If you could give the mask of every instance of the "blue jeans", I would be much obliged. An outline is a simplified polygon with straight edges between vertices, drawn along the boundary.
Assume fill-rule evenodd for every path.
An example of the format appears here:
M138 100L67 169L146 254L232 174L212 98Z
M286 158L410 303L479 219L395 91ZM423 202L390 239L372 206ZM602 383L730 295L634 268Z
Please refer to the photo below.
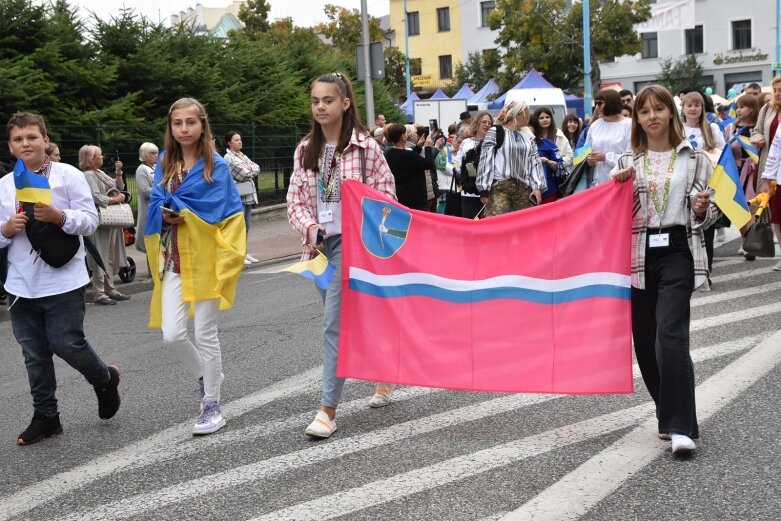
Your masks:
M323 299L324 305L323 333L324 337L323 388L320 405L328 407L337 408L346 379L336 377L336 371L340 330L341 292L341 270L342 258L341 235L335 235L325 238L325 244L324 253L335 268L334 276L330 286L327 290L319 290Z
M110 381L110 374L107 367L87 341L84 335L83 323L85 311L85 288L80 288L62 294L32 299L9 297L13 304L10 310L13 332L22 349L28 376L35 412L49 416L57 413L56 382L54 366L52 356L56 354L84 376L92 386L102 385Z

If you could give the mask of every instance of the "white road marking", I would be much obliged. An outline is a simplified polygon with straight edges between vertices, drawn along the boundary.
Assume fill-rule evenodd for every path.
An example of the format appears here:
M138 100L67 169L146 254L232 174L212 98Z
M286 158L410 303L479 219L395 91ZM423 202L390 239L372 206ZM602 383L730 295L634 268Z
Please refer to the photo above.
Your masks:
M532 520L536 521L555 520L574 520L585 514L596 504L661 454L669 449L669 442L655 443L651 442L658 426L655 417L651 417L612 445L590 459L553 485L536 496L520 508L503 519L510 521ZM697 387L697 411L700 422L704 422L781 363L781 332L777 332Z
M764 316L776 314L781 311L781 303L774 303L748 308L733 312L712 316L691 321L690 332L698 331L712 327L720 326L739 321L759 318Z
M768 292L781 290L781 282L772 282L764 285L730 291L722 293L712 292L703 293L707 296L693 298L691 302L691 307L697 307L716 303L736 299Z
M543 402L568 397L565 395L509 395L395 425L387 428L335 441L271 458L201 478L112 502L87 512L75 513L63 519L67 521L85 519L119 519L130 517L209 492L224 489L317 463L334 459L356 452L369 449L468 422L486 418ZM699 361L728 354L755 345L759 339L756 335L693 351L693 359ZM634 377L639 379L639 370L635 364L633 371ZM217 442L222 441L220 436L212 438Z
M743 271L722 275L718 275L711 278L714 283L718 283L742 279L761 275L765 275L772 272L769 267L766 266L761 268L751 270Z
M16 515L27 511L103 477L119 471L150 463L145 461L145 454L164 451L174 451L177 442L191 438L192 420L167 429L116 451L102 455L89 462L62 473L57 474L0 500L0 520L6 520ZM318 384L322 371L322 367L317 367L295 376L288 378L240 399L225 405L223 409L226 416L236 418L271 402L289 396L308 391Z

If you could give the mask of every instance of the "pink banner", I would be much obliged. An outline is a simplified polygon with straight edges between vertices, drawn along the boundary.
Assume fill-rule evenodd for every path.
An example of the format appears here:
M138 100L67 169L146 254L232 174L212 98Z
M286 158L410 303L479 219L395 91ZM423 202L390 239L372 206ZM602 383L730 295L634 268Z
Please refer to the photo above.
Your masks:
M343 213L342 320L337 374L343 377L402 384L477 391L581 394L633 392L631 345L630 262L632 183L609 182L560 201L494 218L476 221L408 209L360 183L349 181L343 184Z

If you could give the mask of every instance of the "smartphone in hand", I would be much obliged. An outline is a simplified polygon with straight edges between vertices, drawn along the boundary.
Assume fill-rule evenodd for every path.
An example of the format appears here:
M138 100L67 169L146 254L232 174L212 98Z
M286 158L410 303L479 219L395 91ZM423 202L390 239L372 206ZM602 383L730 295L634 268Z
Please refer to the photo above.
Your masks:
M168 214L172 217L177 217L180 215L178 211L173 210L173 209L162 206L160 206L160 209L164 212Z

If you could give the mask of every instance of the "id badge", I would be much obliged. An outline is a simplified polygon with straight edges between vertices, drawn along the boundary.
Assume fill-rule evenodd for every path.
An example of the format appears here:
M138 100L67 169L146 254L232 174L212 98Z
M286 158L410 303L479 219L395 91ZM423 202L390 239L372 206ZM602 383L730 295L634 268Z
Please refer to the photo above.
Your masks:
M333 211L331 210L323 210L318 213L318 221L321 225L322 224L333 222Z
M658 234L654 234L650 235L649 242L649 247L653 248L664 247L669 246L669 233L660 233Z

